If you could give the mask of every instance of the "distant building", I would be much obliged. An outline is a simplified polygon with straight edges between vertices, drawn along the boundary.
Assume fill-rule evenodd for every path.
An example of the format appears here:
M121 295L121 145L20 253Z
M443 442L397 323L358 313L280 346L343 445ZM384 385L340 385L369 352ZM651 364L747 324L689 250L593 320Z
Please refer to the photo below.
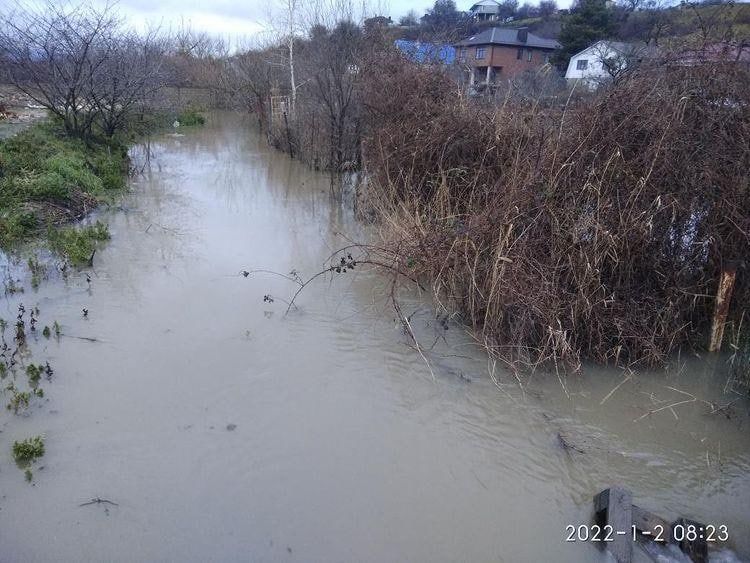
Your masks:
M571 57L565 76L570 82L579 81L590 90L620 74L628 67L655 53L655 48L620 42L602 40L592 45Z
M547 64L555 50L560 49L560 44L556 41L539 37L528 32L526 28L513 29L495 27L470 37L456 44L458 62L468 67L469 82L472 87L478 84L492 85L501 80Z
M418 63L428 63L453 64L456 58L456 50L452 45L446 44L438 44L407 40L395 40L394 45L411 60Z
M745 65L750 65L750 43L744 42L737 42L723 41L709 44L700 49L693 49L684 51L678 55L670 62L674 64L694 65L717 62L733 62Z
M475 21L494 21L499 19L500 7L500 3L496 0L480 0L470 7L469 12Z

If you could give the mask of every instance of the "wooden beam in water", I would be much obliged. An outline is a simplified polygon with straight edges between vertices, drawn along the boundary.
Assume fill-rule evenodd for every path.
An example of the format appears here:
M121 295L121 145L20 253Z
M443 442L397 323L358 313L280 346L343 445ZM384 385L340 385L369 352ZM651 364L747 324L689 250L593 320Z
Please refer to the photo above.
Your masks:
M632 493L623 487L613 486L601 492L594 497L595 512L599 521L603 521L605 525L610 525L614 531L612 542L607 542L606 546L618 563L630 563L632 558L632 539L631 528L633 520L632 515Z
M701 538L702 533L688 534L689 529L699 531L706 528L698 522L682 518L671 523L657 515L632 504L632 492L620 486L614 486L602 491L594 497L594 507L597 523L601 526L610 525L613 531L613 542L607 542L606 546L618 563L630 563L632 558L633 526L646 539L661 541L665 543L676 543L683 552L695 563L708 563L708 549L707 542ZM687 535L694 535L695 539L689 540ZM675 535L682 538L679 542L675 539Z

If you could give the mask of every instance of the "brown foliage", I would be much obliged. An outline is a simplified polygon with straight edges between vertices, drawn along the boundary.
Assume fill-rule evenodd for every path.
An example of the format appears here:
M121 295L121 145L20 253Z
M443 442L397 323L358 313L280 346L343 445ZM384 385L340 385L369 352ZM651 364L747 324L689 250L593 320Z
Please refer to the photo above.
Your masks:
M640 67L594 97L552 108L533 103L480 107L463 97L439 72L386 55L372 60L364 88L372 132L365 146L365 161L375 204L391 229L390 241L401 262L432 282L437 299L458 308L484 341L500 354L533 364L550 359L568 359L574 366L582 356L604 362L659 363L680 346L702 347L713 310L713 298L721 269L730 261L738 263L738 281L731 310L736 319L750 296L747 261L750 248L750 199L748 191L750 159L750 76L747 67L726 63Z

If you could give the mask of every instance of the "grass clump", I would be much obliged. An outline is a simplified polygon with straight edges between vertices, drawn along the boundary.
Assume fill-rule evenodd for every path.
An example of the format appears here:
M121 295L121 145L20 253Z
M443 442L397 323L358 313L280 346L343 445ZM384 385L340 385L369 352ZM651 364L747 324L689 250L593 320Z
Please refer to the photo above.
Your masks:
M45 365L37 365L31 364L26 367L26 373L29 380L30 385L34 386L37 385L42 375L45 371Z
M200 111L195 108L186 108L177 116L177 120L181 126L197 126L205 124L205 118Z
M90 265L94 254L100 243L110 239L108 226L98 221L94 225L78 228L50 229L48 236L51 248L76 266Z
M40 436L36 436L20 441L15 441L12 447L13 456L17 463L27 463L32 462L38 458L43 456L45 452L44 439Z
M31 392L23 392L18 390L12 382L6 387L6 391L10 392L11 396L9 401L6 406L7 410L11 410L15 414L28 408L31 397Z
M15 136L0 142L0 246L6 248L40 232L47 225L57 225L80 218L92 209L113 190L124 187L124 173L127 167L127 154L125 144L118 141L103 143L91 142L87 143L64 135L60 126L54 123L44 123L35 125Z

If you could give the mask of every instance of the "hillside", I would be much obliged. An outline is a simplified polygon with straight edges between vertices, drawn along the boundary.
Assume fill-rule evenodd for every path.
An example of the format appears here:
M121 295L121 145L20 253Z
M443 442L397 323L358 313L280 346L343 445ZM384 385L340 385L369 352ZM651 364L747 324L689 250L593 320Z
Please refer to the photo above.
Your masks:
M742 41L750 41L750 3L707 5L694 7L686 6L677 6L661 10L641 10L633 12L622 11L619 15L618 30L618 39L629 41L655 41L661 43L687 40L692 37L701 35L703 30L710 37L716 40L728 39ZM531 32L544 37L557 39L566 14L560 12L549 18L534 17L515 21L503 27L512 27L527 26Z

